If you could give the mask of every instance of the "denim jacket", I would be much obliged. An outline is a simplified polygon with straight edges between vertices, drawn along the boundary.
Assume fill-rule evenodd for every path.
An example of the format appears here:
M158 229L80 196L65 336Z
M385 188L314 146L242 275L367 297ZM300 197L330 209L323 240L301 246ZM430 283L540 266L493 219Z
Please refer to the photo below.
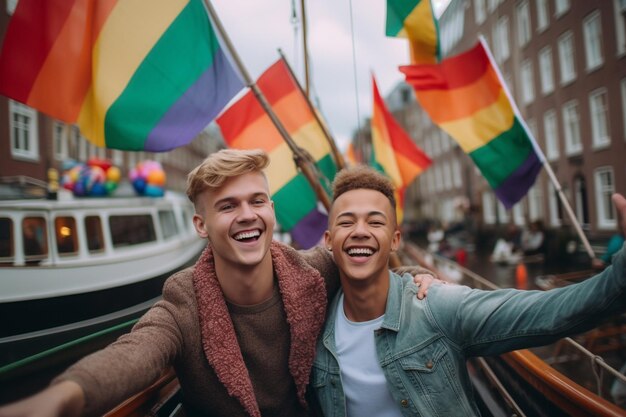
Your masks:
M523 291L512 289L489 291L477 290L457 285L432 285L425 300L416 299L417 288L409 275L400 277L390 272L390 284L384 320L381 328L375 331L375 341L378 358L393 397L404 416L479 416L466 366L466 359L475 356L497 355L508 351L551 343L565 336L596 327L602 318L626 310L626 269L625 250L623 246L613 261L613 265L598 275L578 284L548 291ZM318 338L317 351L312 373L312 385L326 417L345 416L345 400L336 352L334 334L338 297L338 293L329 307L327 320L322 335Z

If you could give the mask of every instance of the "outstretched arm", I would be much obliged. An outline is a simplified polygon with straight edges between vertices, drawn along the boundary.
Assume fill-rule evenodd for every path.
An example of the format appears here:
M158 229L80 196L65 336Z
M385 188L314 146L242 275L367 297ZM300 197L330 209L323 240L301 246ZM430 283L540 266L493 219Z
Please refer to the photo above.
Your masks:
M17 402L0 407L0 417L54 417L58 416L71 417L80 416L83 410L85 402L84 393L81 387L76 383L72 381L64 381L57 384L53 385L38 393Z

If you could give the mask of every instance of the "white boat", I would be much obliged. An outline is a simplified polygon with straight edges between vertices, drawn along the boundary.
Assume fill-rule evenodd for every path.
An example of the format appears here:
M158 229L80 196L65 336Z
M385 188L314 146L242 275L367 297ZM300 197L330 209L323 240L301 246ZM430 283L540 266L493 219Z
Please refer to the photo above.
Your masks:
M20 200L0 201L0 318L0 366L7 363L132 317L137 317L158 299L165 279L174 272L194 263L206 242L198 237L192 225L193 207L184 195L167 192L163 198L136 197L124 198L62 198L58 200Z

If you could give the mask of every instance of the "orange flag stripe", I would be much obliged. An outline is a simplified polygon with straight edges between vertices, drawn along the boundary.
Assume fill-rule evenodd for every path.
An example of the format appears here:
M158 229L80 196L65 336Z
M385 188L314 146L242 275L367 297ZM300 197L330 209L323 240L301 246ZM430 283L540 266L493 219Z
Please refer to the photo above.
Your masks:
M77 0L70 11L36 78L28 98L28 104L36 108L57 109L56 117L69 123L76 121L88 90L91 84L92 73L91 64L93 46L104 23L118 0L102 0L95 2L91 0ZM81 42L85 39L91 39L91 44ZM85 32L88 36L76 36ZM57 106L59 102L66 103L62 106ZM95 20L88 18L94 16Z
M484 75L471 84L461 87L449 90L431 89L433 90L415 90L419 103L430 116L434 123L439 124L472 116L475 113L497 102L502 92L502 88L497 75L492 67L488 67Z

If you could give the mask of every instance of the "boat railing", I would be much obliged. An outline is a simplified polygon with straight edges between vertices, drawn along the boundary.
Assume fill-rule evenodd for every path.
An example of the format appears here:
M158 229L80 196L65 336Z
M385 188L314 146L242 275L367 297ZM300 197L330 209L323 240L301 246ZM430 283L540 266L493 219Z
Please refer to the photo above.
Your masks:
M469 279L473 288L487 289L492 290L499 289L500 287L476 273L468 269L449 259L436 254L432 254L428 253L414 244L405 242L403 249L408 256L417 261L423 266L438 271L441 279L448 281L452 281L445 274L445 269L453 269L461 273L463 277ZM602 383L605 371L612 376L626 383L626 376L622 374L617 370L609 365L602 357L590 351L571 337L567 337L560 340L558 343L565 344L575 350L577 354L589 360L594 371L595 381L595 391L597 395L609 401L609 399L604 398L602 387ZM555 357L541 360L547 364L556 362ZM434 261L429 262L430 258Z
M46 189L48 184L44 181L38 179L23 175L17 175L15 176L6 176L0 177L0 183L7 184L16 184L22 186L34 186Z

